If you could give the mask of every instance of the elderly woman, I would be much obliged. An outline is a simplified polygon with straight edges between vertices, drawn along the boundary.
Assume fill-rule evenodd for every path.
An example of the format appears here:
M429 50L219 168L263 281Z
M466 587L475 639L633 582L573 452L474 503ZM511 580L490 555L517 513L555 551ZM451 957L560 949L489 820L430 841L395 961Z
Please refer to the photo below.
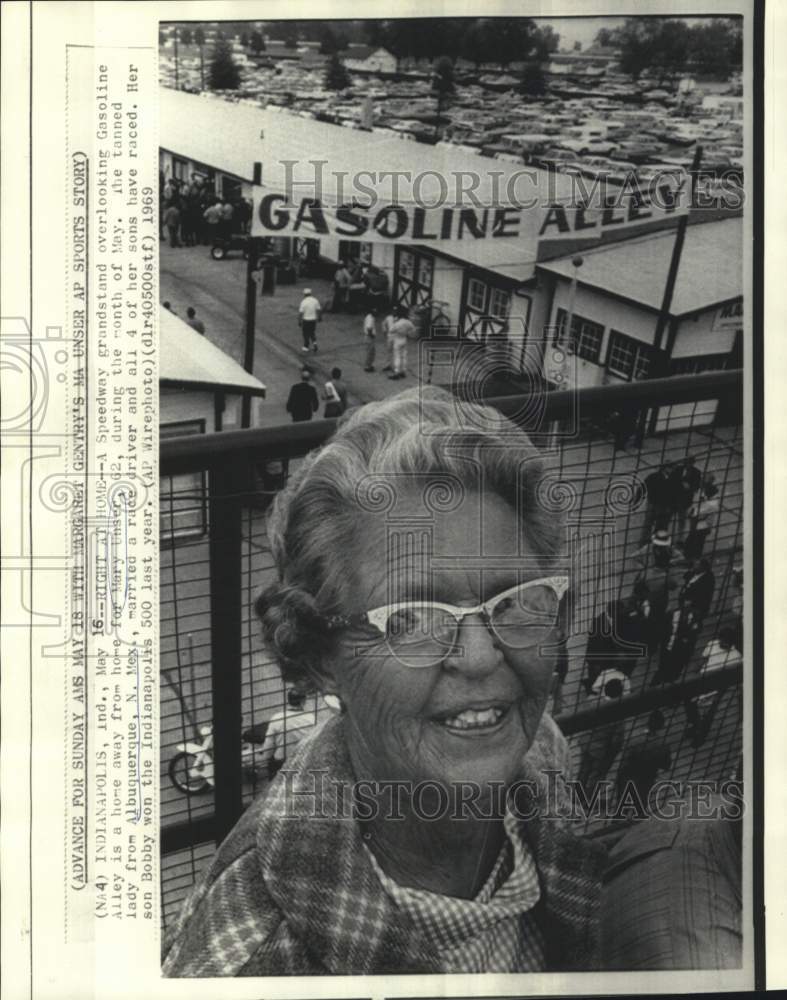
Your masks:
M512 972L595 968L598 963L598 916L605 851L572 834L566 817L567 743L545 711L558 652L559 609L570 582L560 557L561 527L543 503L542 464L524 433L493 410L460 404L443 391L408 391L354 413L325 447L305 461L278 499L269 527L279 580L258 598L257 611L286 681L316 688L338 712L303 742L267 791L248 809L193 892L165 951L165 975L214 976Z

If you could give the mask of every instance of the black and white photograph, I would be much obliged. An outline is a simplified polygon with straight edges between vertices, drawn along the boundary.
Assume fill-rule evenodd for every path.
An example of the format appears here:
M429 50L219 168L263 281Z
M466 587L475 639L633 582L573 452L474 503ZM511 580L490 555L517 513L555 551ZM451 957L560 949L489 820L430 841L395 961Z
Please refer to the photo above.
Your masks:
M752 12L559 17L487 16L264 20L264 8L251 3L248 18L159 22L160 526L160 747L162 971L165 978L704 971L706 989L725 989L725 975L752 967L751 824L746 812L751 712L749 437L744 399L751 355Z
M0 563L0 923L3 1000L221 1000L498 1000L536 996L711 995L785 988L784 642L785 455L783 274L787 260L782 56L787 10L760 0L434 3L282 0L6 0L2 8L0 191Z

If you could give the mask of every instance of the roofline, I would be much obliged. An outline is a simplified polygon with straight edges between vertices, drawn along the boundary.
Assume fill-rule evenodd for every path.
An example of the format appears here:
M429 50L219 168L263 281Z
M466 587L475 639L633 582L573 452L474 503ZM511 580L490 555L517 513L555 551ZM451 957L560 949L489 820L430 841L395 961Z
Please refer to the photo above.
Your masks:
M159 378L159 385L166 388L199 389L214 393L218 392L257 396L265 399L267 388L262 384L256 387L230 383L224 383L172 378Z
M642 301L610 290L601 285L579 279L577 279L577 285L595 291L599 291L614 299L643 308L655 314L660 313L660 308L653 306L648 303ZM543 269L555 278L564 280L570 283L573 279L561 271L551 270L547 265L537 264L535 269L539 270ZM670 312L668 315L673 316Z
M241 176L225 168L196 159L189 154L175 151L166 146L160 145L158 150L166 152L182 160L187 159L194 163L198 163L223 174L248 183L253 185L253 178Z
M583 280L577 278L577 285L594 291L598 291L612 298L630 305L637 306L657 315L661 311L660 307L639 300L610 290L602 285ZM667 315L674 319L680 319L700 314L711 309L715 309L724 304L734 302L742 297L743 291L737 295L706 304L698 307L680 312L669 311ZM562 272L551 270L546 265L538 264L536 270L543 269L555 278L564 280L570 283L572 279Z

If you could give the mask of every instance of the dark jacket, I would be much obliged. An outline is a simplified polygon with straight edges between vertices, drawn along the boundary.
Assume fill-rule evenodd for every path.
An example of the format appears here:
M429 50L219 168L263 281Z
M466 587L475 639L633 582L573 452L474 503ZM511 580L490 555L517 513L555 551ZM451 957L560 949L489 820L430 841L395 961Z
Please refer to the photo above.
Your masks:
M286 406L287 411L292 415L293 421L301 421L310 420L319 407L319 400L315 387L311 384L303 381L293 385L289 394Z
M174 977L429 973L441 972L439 956L412 920L386 894L365 851L359 826L344 809L344 818L337 818L337 787L345 790L345 803L354 779L346 746L344 720L337 716L304 740L287 768L280 772L264 797L257 798L228 837L190 896L165 948L164 975ZM545 936L548 969L596 969L599 932L597 914L606 850L575 835L567 820L537 817L523 826L541 875L541 899L533 912ZM545 811L550 795L564 805L566 793L560 778L549 778L544 771L561 772L568 768L568 746L553 721L545 715L523 765L523 778L538 787L538 811Z
M672 486L669 474L665 475L658 470L649 475L645 480L648 501L655 507L665 509L670 509L672 502Z
M693 501L694 495L701 485L702 479L700 472L692 466L679 466L671 472L670 483L672 495L672 507L677 511L687 511Z
M691 600L699 618L704 618L709 611L715 588L715 575L709 571L699 574L696 579L691 579L696 575L690 569L684 576L684 582L677 597L679 601L686 599Z

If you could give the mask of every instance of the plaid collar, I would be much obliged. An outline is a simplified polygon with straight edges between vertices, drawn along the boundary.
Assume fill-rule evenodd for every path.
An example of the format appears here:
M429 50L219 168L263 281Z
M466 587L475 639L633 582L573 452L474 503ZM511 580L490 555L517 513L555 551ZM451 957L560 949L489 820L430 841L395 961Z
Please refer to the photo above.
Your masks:
M490 874L480 891L473 899L464 899L401 886L381 869L372 852L368 851L369 860L387 894L421 927L440 950L457 946L508 918L520 916L533 908L540 898L540 889L536 865L529 847L522 837L519 822L508 812L504 818L507 840L502 847Z
M410 915L397 906L383 888L371 862L348 800L354 778L345 742L344 722L339 716L322 726L317 737L306 742L292 759L292 768L283 769L267 795L256 836L258 860L266 887L293 932L322 965L335 974L440 972L440 958ZM547 961L549 969L593 969L597 963L598 903L606 851L571 834L566 821L536 818L518 826L535 859L542 893L537 909L547 945ZM524 764L523 778L537 788L536 806L545 808L550 799L566 802L560 772L567 773L568 748L552 719L545 715ZM344 804L337 811L337 798Z

